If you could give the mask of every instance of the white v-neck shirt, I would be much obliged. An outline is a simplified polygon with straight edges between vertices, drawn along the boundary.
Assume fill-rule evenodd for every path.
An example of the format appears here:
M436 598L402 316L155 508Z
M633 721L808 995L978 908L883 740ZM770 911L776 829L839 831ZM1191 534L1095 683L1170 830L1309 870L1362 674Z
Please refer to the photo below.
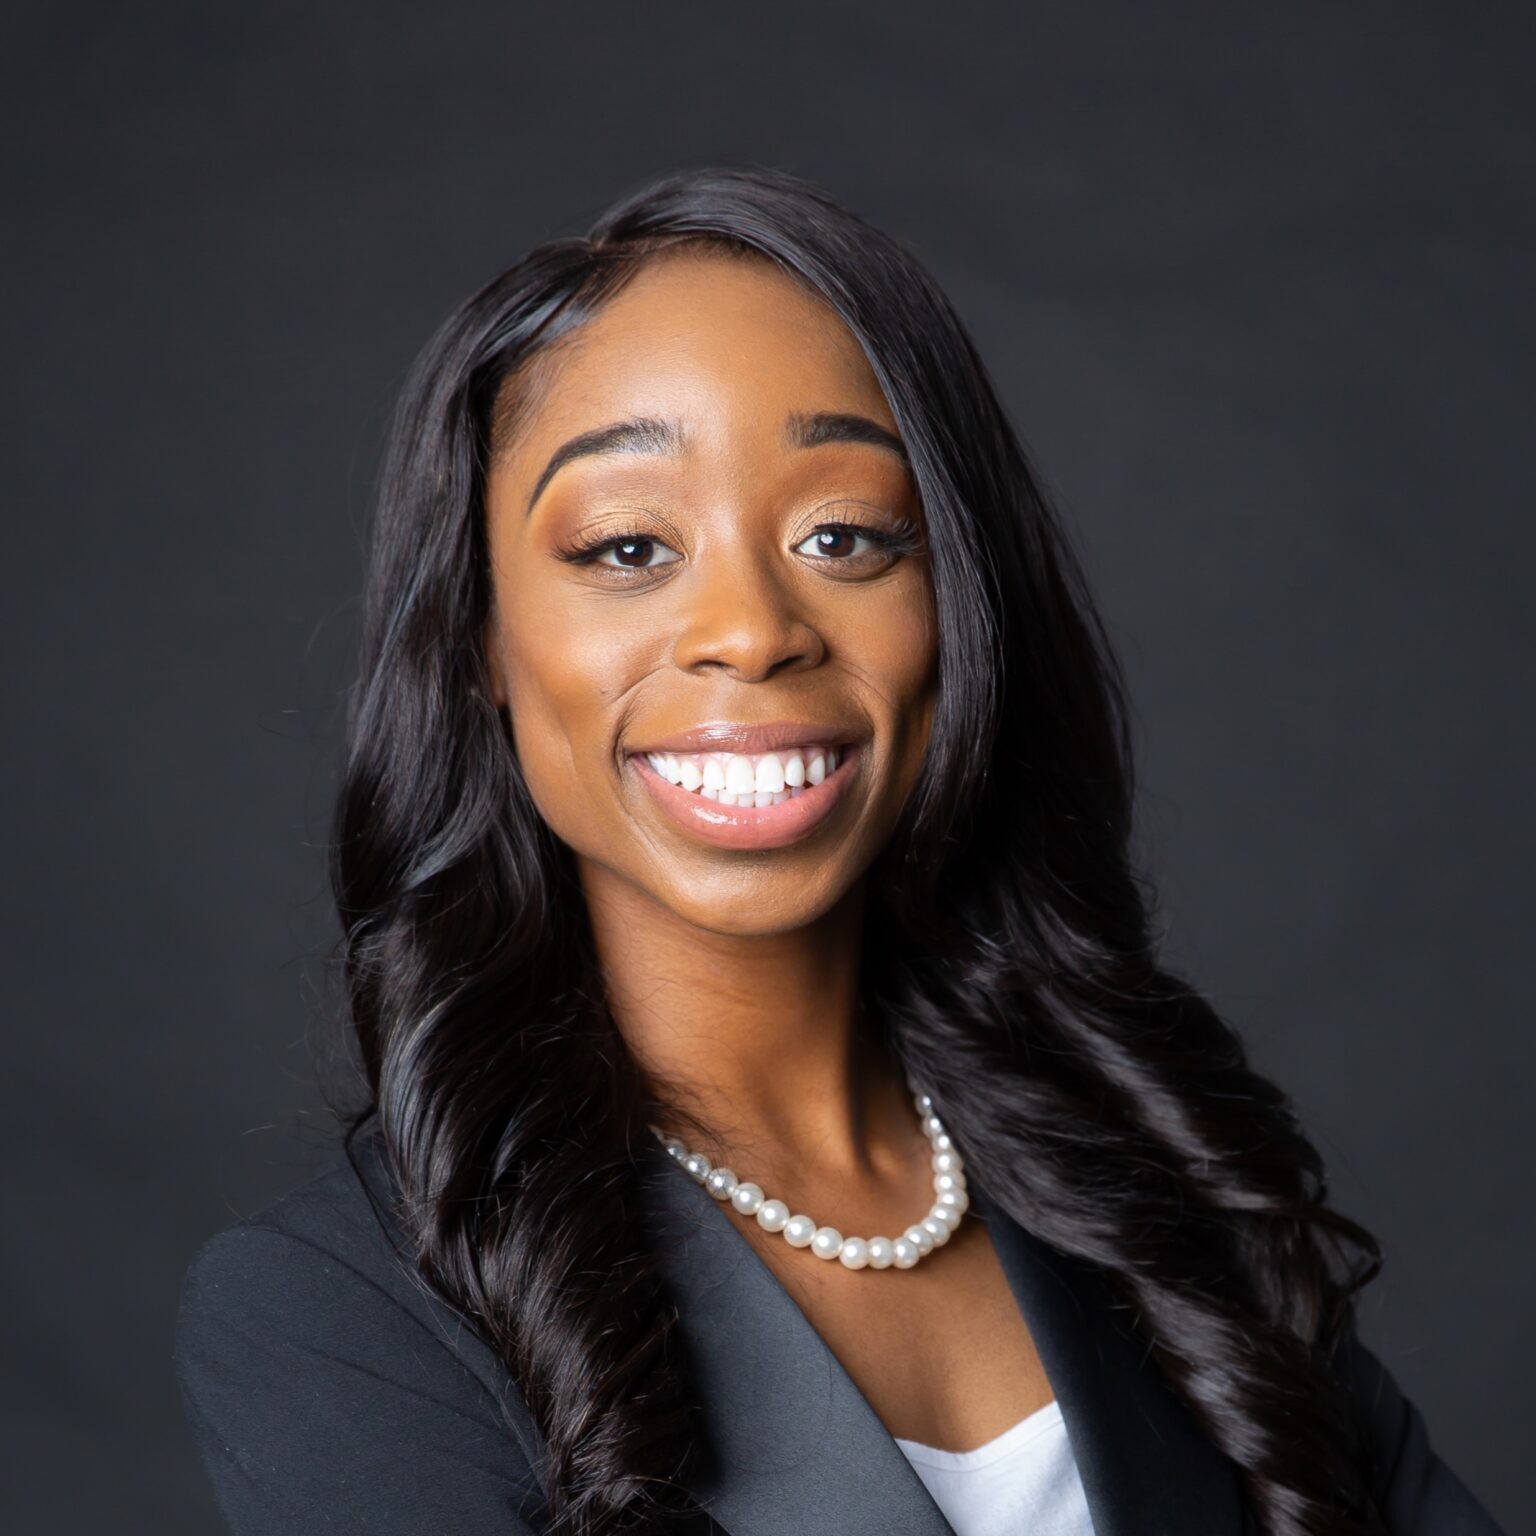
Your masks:
M1053 1400L987 1443L968 1452L951 1452L899 1437L894 1438L958 1536L1013 1536L1026 1531L1032 1536L1093 1536L1092 1522L1059 1405Z

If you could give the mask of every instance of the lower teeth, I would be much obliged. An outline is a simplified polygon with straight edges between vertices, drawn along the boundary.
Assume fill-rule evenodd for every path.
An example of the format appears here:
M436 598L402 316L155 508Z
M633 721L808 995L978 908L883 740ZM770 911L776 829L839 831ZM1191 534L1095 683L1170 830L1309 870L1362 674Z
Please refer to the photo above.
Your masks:
M761 808L781 804L802 794L805 790L800 787L793 787L780 792L755 792L736 795L710 788L703 788L696 792L701 796L721 804Z

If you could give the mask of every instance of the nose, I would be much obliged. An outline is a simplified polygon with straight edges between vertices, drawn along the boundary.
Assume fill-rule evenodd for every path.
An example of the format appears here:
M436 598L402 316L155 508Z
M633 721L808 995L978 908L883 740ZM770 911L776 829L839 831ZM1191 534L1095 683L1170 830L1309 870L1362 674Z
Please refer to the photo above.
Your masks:
M769 570L752 558L727 559L720 552L707 571L702 562L690 584L690 598L674 647L674 663L687 672L721 671L742 682L755 682L818 665L826 651L817 628L797 609L794 594Z

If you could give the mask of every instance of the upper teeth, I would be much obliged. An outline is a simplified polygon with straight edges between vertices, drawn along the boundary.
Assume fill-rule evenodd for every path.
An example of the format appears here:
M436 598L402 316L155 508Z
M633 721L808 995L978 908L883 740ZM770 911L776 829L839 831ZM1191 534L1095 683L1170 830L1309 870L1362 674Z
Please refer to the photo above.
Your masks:
M815 746L757 754L713 753L647 753L645 757L655 771L673 784L726 804L766 806L797 796L805 787L817 785L835 769L840 759L838 748Z

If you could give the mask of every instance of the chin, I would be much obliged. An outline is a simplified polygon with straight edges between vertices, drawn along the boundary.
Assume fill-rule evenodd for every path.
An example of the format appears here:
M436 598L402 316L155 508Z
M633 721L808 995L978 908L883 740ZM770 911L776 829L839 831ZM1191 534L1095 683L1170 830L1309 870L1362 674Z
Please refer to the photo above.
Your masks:
M695 899L666 899L665 904L681 919L702 930L727 937L770 937L803 928L820 919L836 901L836 896L809 903L798 892L769 900L762 891L752 889L753 880L744 881L745 888L713 901L700 902Z

